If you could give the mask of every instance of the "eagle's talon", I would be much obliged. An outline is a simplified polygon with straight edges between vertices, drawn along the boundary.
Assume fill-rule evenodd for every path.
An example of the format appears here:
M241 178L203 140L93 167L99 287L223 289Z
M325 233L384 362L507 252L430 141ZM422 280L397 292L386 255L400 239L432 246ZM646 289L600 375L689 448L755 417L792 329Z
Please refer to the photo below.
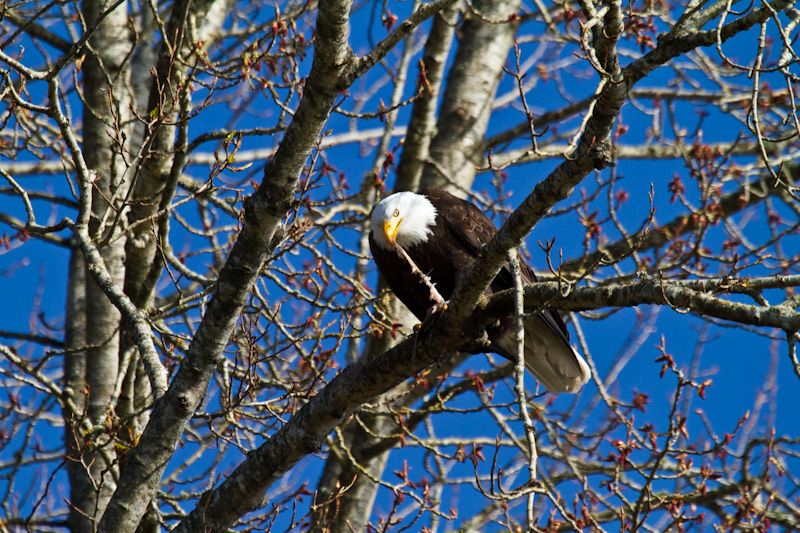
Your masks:
M414 325L413 329L416 334L414 342L414 355L416 355L417 347L421 337L425 334L436 321L443 311L447 309L447 301L440 305L438 304L434 304L428 309L425 317L421 323ZM437 360L437 364L441 364L441 362Z
M447 308L447 302L443 302L442 304L434 304L428 309L425 317L420 325L420 330L427 331L436 321L439 317Z

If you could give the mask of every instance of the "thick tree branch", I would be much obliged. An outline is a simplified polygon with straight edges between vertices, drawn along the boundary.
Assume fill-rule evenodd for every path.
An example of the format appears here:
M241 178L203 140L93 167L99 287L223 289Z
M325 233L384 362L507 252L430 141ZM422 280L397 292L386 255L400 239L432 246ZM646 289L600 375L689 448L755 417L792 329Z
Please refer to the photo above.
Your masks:
M741 324L763 327L774 327L789 332L800 330L800 313L793 306L781 305L761 306L725 299L716 295L743 293L748 294L769 288L780 289L800 286L800 275L769 277L737 282L729 279L716 279L699 281L675 281L650 278L629 284L603 287L573 287L565 292L565 285L557 282L541 282L525 287L525 310L530 313L545 305L571 311L619 307L631 307L643 304L665 305L681 312L692 312ZM513 291L508 290L492 295L486 304L480 306L476 315L485 316L487 320L496 320L497 316L508 314L508 310L513 304Z
M489 284L495 277L505 263L507 251L520 246L523 240L539 220L543 218L555 204L567 198L572 192L573 188L594 170L608 166L611 162L609 135L627 95L628 88L621 82L622 74L613 45L619 33L612 33L603 39L603 69L611 78L602 79L597 100L574 155L560 164L547 178L537 184L531 193L514 212L492 240L481 251L477 260L473 263L452 299L449 311L468 316ZM621 14L618 1L606 14L606 28L621 28Z
M465 322L451 314L440 318L422 338L411 337L382 355L368 360L364 359L346 368L314 397L265 443L251 453L221 485L213 490L173 532L201 531L222 532L237 518L264 505L267 489L306 455L320 451L328 435L364 403L393 388L420 371L453 353L463 340L460 332L464 330Z

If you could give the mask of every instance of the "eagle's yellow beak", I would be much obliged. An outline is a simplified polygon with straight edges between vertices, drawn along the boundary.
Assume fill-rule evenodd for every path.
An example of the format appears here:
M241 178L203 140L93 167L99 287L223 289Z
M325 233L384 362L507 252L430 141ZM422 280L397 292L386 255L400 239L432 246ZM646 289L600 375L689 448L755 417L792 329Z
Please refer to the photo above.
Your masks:
M385 221L383 225L384 232L387 239L392 245L396 245L396 238L399 231L399 227L403 219L399 217L392 217L392 219Z

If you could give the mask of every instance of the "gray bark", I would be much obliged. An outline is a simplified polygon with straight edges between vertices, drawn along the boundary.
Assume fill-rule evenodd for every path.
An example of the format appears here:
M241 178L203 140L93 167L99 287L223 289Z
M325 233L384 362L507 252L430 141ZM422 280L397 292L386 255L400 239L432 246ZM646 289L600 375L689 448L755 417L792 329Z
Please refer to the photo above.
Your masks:
M90 501L88 496L93 494L91 482L82 463L83 440L81 437L80 420L85 416L86 400L86 293L87 289L85 265L80 249L73 248L70 255L70 268L68 276L66 312L67 320L65 329L64 392L70 396L77 412L73 412L66 404L63 413L65 420L65 442L68 477L70 481L70 501L82 504L82 508L88 508ZM72 516L71 521L71 531L80 531L83 519Z
M103 227L115 219L120 203L114 199L124 198L126 164L121 154L126 151L121 134L129 134L129 75L125 61L131 47L127 25L127 3L121 3L109 14L104 13L105 2L83 2L83 14L88 30L94 32L88 42L88 53L83 69L83 89L86 102L83 133L83 151L87 167L98 172L93 191L90 231L102 239L120 231L119 226ZM118 374L120 339L120 313L89 275L71 274L71 281L77 285L69 291L85 289L85 317L73 319L86 324L85 342L79 348L86 351L67 358L68 370L77 381L77 370L69 359L85 357L84 386L88 392L87 416L93 425L104 426L103 416L107 409ZM70 526L73 532L95 530L97 520L102 514L116 485L117 470L111 462L114 456L113 439L94 432L86 441L79 436L75 445L82 453L76 466L69 470L72 499ZM124 277L124 238L100 249L103 260L112 278L121 284ZM82 262L74 257L73 266Z

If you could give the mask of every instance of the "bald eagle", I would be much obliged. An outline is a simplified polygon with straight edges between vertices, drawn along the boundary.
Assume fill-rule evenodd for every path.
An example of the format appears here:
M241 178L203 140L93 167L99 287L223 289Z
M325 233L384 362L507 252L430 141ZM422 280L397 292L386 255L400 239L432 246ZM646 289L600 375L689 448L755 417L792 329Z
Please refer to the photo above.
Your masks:
M378 269L396 296L422 321L434 305L431 290L400 254L396 246L402 247L422 272L428 276L444 299L449 299L458 283L477 256L480 248L491 240L497 230L489 218L475 205L438 188L425 188L420 193L400 192L386 197L375 207L371 217L370 248ZM548 309L525 320L525 366L550 393L577 392L590 376L588 365L570 346L568 331L561 317L556 311ZM511 316L502 320L488 332L492 351L512 361L516 361L515 319ZM513 287L515 282L507 263L487 289L488 294ZM536 277L531 268L520 258L523 284L535 283Z

